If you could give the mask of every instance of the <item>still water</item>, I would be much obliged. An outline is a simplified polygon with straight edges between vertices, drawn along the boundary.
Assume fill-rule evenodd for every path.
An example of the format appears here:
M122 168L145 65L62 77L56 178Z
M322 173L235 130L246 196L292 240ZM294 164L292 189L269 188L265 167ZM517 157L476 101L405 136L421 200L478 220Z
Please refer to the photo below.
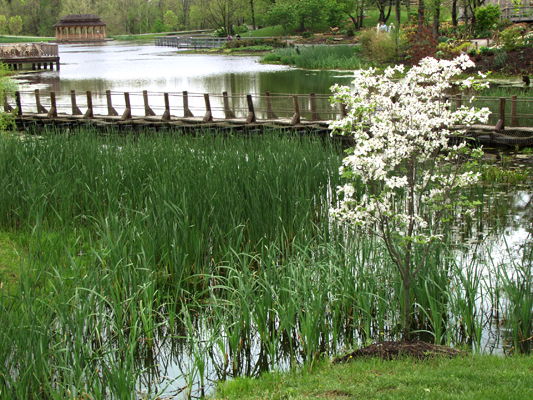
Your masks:
M59 52L61 59L61 71L44 70L36 73L25 74L18 77L22 91L32 91L38 88L42 91L42 101L45 106L49 100L48 94L51 90L57 93L59 110L70 111L70 91L75 90L78 94L78 104L82 110L85 103L84 91L93 91L96 108L105 102L104 94L107 89L113 91L113 102L119 112L124 103L122 93L127 91L132 93L132 101L134 108L143 104L140 94L143 90L151 91L150 102L157 114L161 114L159 109L163 106L162 92L179 93L186 91L191 92L191 107L199 112L203 107L202 93L219 94L226 90L230 95L259 94L267 91L274 93L307 94L312 92L328 94L332 85L336 83L349 84L351 76L350 72L300 70L285 66L259 64L259 56L240 56L185 54L177 49L133 42L108 42L104 44L92 45L59 45ZM25 93L23 97L23 105L28 105L24 108L29 111L35 106L32 93ZM181 106L181 98L171 99L171 108ZM213 100L216 110L218 99Z

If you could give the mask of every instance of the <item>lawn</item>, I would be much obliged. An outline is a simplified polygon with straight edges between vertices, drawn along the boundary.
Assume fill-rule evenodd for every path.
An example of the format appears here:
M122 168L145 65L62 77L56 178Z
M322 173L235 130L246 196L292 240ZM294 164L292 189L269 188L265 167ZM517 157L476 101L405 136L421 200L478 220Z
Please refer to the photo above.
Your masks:
M439 358L422 361L410 359L387 361L379 359L363 359L344 364L334 365L328 362L324 362L314 367L288 373L268 373L258 379L242 378L227 382L219 386L214 399L352 399L407 399L437 399L441 400L450 399L508 400L533 399L533 357L502 357L482 355L451 359Z

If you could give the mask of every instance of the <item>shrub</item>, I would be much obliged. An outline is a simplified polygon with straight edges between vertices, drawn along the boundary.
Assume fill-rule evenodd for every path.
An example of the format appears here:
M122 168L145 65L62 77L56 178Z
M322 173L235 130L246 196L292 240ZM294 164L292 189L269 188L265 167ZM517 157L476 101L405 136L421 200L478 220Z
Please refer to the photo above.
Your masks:
M386 32L378 31L376 29L372 28L363 31L360 36L360 42L363 55L369 60L379 62L383 62L394 61L396 54L396 47L392 35Z
M434 37L432 29L426 26L422 27L419 31L416 26L406 31L407 47L407 57L412 64L417 64L422 59L426 57L434 56L436 52L438 43L436 38Z
M495 54L493 63L495 68L502 68L506 65L508 57L507 52L504 50L500 50Z
M463 53L468 52L470 47L472 46L472 42L465 42L459 43L451 41L444 43L438 43L437 50L435 54L438 58L450 59L454 58Z
M524 47L526 43L526 33L527 29L525 25L521 24L516 24L507 28L500 32L499 39L501 45L503 49L508 50L513 50L519 48Z
M501 13L499 6L494 4L488 4L488 5L477 8L475 12L475 17L476 21L475 28L477 34L485 34L490 31L497 26Z

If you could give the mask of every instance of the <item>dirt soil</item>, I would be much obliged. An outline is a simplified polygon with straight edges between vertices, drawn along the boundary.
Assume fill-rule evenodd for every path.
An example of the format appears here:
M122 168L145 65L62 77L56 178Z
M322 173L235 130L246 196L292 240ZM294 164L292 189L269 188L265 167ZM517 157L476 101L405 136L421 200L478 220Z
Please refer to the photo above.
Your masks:
M387 360L395 359L401 357L413 357L419 359L425 359L437 356L454 357L467 354L460 350L441 345L437 345L421 341L405 342L384 341L367 346L333 360L334 363L341 363L364 357L375 357Z

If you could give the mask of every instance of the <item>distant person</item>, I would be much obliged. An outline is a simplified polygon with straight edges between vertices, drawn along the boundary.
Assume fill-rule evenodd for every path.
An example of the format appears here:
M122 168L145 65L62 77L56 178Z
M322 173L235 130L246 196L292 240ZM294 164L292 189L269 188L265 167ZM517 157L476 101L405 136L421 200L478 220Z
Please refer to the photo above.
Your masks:
M236 37L237 40L240 40L241 38L240 34L237 34Z
M228 34L227 39L229 41L233 40L233 38L230 34L229 36Z

